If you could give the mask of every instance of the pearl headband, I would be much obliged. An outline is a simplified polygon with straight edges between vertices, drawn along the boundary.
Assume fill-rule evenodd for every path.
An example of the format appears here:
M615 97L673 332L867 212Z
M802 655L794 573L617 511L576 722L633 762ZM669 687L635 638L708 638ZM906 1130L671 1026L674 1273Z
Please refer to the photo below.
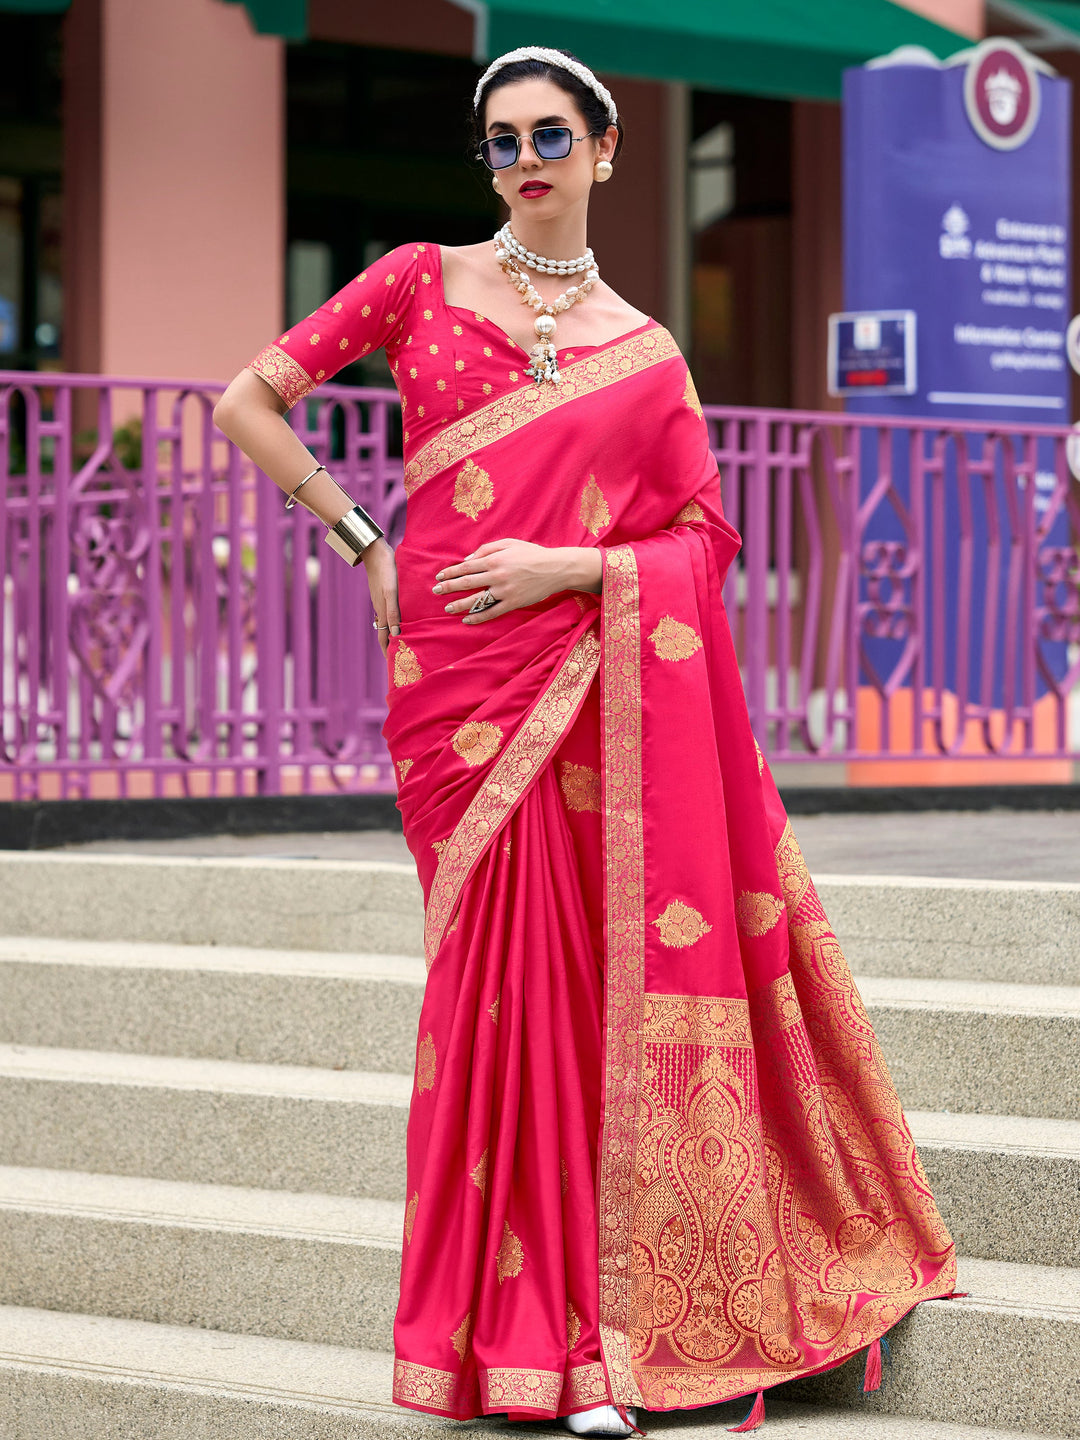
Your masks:
M588 67L554 49L538 47L520 47L504 54L491 63L480 79L474 95L474 109L478 108L482 92L489 79L502 68L517 61L532 59L548 62L571 73L591 89L605 106L611 124L617 123L617 110L611 94Z

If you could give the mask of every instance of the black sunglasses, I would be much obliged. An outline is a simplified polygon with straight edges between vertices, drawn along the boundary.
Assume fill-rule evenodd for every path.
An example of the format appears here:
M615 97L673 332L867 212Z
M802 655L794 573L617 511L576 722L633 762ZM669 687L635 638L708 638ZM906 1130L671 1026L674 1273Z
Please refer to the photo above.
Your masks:
M531 131L532 145L538 157L544 160L564 159L571 153L572 145L580 142L596 132L589 132L581 137L573 137L570 126L546 126ZM510 167L518 161L523 136L505 133L481 141L478 155L492 171Z

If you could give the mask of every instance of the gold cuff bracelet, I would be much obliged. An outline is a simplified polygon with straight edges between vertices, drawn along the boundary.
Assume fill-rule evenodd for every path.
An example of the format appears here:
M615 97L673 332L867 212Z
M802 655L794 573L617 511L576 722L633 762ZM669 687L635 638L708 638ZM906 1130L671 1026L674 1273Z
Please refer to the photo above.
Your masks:
M356 505L326 532L325 541L353 567L359 564L366 549L377 540L383 537L384 532L360 506Z

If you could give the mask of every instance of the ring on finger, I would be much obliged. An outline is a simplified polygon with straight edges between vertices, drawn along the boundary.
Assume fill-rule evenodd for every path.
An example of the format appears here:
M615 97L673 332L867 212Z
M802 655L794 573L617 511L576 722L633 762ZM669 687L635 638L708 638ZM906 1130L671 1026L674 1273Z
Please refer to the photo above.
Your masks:
M470 606L468 613L472 614L483 611L499 603L498 598L494 596L489 588L479 594Z

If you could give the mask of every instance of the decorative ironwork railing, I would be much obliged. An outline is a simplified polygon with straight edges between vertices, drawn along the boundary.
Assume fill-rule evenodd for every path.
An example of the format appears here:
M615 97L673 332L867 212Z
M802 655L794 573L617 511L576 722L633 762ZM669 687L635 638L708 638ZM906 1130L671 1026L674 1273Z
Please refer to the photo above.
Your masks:
M220 384L0 371L0 635L0 798L317 792L394 788L381 736L386 675L354 573L323 561L322 526L300 507L286 515L277 492L216 429L211 415ZM755 731L769 759L1080 758L1080 490L1066 465L1067 430L705 407L729 516L745 540L725 590ZM405 523L396 394L328 384L289 414L302 439L394 539Z

